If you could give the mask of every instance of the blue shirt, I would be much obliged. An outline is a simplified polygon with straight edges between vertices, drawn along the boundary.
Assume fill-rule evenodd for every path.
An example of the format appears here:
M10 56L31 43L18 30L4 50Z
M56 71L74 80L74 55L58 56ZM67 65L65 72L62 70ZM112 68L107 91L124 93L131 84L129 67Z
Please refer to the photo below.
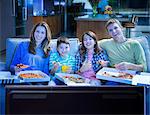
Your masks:
M44 56L44 52L42 48L41 47L37 47L36 50L36 54L29 53L28 49L29 45L29 42L21 42L18 46L15 52L14 56L12 60L11 66L10 67L11 71L14 71L14 66L16 66L16 65L21 63L27 65L29 65L29 68L22 69L25 70L40 70L48 74L49 73L48 70L48 63L49 57L45 58Z

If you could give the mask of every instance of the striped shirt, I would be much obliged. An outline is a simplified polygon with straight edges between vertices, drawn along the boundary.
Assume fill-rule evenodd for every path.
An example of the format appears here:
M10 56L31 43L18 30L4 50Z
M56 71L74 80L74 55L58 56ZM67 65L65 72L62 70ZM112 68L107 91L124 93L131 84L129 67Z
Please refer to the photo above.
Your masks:
M53 67L53 63L55 62L59 62L61 66L60 66L56 72L56 73L61 72L63 71L61 69L63 65L70 66L74 72L75 68L75 57L72 56L68 54L66 58L65 56L65 58L60 56L58 52L53 52L50 54L49 63L49 69L50 71Z

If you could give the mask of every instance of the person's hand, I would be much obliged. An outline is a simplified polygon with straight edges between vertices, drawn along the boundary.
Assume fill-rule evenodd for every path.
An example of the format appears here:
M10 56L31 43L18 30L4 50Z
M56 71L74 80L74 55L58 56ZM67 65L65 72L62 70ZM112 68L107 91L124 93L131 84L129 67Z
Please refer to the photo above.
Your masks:
M29 68L29 66L21 63L19 64L17 64L14 68L15 73L17 73L28 68Z
M53 62L53 64L52 62L53 66L51 70L50 71L51 76L52 75L56 74L55 73L61 65L59 62Z
M56 72L58 70L59 66L60 66L62 65L58 62L53 62L53 68Z
M81 73L82 72L89 70L91 67L92 69L92 65L91 61L85 60L83 63L82 67L80 69Z
M102 67L107 67L109 62L110 61L99 60L98 63L101 64Z
M122 70L128 70L130 67L130 63L126 62L122 62L118 64L113 65L115 66L115 68Z
M21 68L17 66L14 67L15 74L23 70L21 69L23 68Z

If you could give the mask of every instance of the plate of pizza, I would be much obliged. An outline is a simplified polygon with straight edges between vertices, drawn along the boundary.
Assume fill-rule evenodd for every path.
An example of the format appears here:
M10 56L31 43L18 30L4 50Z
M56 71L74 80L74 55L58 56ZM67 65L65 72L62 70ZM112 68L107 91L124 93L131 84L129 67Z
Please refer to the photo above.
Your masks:
M129 84L132 84L132 80L135 75L136 75L136 71L128 70L122 71L124 70L120 70L113 68L103 67L105 68L103 68L99 71L97 72L96 77L96 78L104 80L117 82Z
M56 73L55 76L56 74L56 78L65 83L66 85L70 85L71 87L71 85L76 86L88 86L91 84L87 83L86 84L86 79L81 76L77 74L73 74L61 73Z
M50 81L50 77L46 74L41 71L37 70L30 70L28 71L22 71L18 73L17 74L18 78L22 81L20 82L43 82Z

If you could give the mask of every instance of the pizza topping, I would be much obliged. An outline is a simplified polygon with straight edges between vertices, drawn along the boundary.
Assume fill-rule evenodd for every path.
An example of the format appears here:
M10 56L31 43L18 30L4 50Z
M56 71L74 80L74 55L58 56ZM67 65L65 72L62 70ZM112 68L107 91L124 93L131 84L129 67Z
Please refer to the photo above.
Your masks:
M25 69L23 68L28 68L30 66L22 64L17 64L17 67L20 68Z
M23 73L19 75L21 78L43 78L43 76L39 74L31 73Z
M107 76L110 77L108 76L119 78L132 79L133 77L134 76L128 73L122 72L117 73L115 72L108 72L104 71L102 74L103 76Z
M63 76L63 78L67 79L76 83L84 83L86 81L82 78L78 77L77 78L73 76Z

